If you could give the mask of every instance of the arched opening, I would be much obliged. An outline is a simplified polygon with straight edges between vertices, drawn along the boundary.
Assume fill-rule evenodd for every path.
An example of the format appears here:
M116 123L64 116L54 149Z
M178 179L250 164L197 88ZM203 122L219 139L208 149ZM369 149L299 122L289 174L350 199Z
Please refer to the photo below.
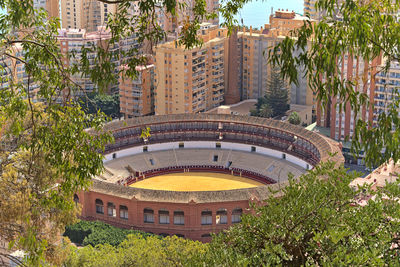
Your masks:
M119 208L120 212L120 218L122 219L126 219L127 221L128 217L128 208L126 206L122 205L121 204Z
M218 211L217 209L216 216L216 224L227 224L228 219L227 218L227 209L221 208Z
M114 204L115 203L109 202L108 202L107 206L108 216L115 217L116 217L116 208Z
M154 213L153 209L147 208L145 208L144 211L144 223L154 223Z
M240 208L235 208L232 212L232 223L240 223L241 221L242 209Z
M158 213L159 213L159 224L167 224L171 223L169 221L169 211L164 209L160 209Z
M211 225L212 223L212 211L208 210L205 210L201 212L201 224L204 225Z
M98 199L96 199L95 202L96 209L96 213L100 214L104 214L104 206L102 200Z

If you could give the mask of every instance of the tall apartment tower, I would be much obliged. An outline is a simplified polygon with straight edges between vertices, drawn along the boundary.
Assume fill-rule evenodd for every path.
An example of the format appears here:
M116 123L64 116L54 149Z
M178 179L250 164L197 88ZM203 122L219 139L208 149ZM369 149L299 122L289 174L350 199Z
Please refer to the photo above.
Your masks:
M309 14L310 18L315 20L317 21L321 20L323 16L325 16L326 12L325 14L324 10L317 10L315 6L318 1L319 0L304 0L304 15ZM343 0L339 0L338 3L340 5L342 1Z
M96 31L99 26L105 26L109 15L116 12L116 5L103 3L99 1L95 0L62 0L61 3L61 14L62 28L84 29L89 32Z
M123 76L122 73L119 82L120 104L120 111L122 115L123 113L125 119L134 117L154 114L154 65L150 64L145 66L137 66L136 69L138 73L135 79L128 78Z
M330 137L336 140L343 140L347 137L351 139L354 133L357 120L368 121L372 123L374 119L374 105L368 106L362 106L361 109L356 112L352 110L349 102L344 103L342 110L339 109L339 100L336 96L332 96L330 100L331 103L324 108L319 104L317 104L317 125L330 128ZM375 103L376 87L376 75L382 60L378 57L371 61L367 61L350 55L344 55L338 62L340 68L341 76L345 79L354 81L357 85L353 89L356 91L367 94L371 103Z
M204 112L222 104L224 100L225 84L225 74L227 62L226 57L228 44L227 31L209 23L203 23L199 31L199 35L203 40L203 45L189 50L182 47L175 41L162 44L156 47L155 94L155 112L157 115L170 114Z
M75 57L70 59L66 58L63 59L63 63L68 66L75 64L79 64L81 57L82 51L82 47L87 46L90 44L94 44L101 47L106 47L111 37L110 31L105 29L105 27L99 27L99 30L95 32L88 32L83 29L60 29L57 38L60 45L61 52L64 54L71 53L75 53ZM81 86L84 90L88 92L92 92L96 88L94 84L89 77L82 76L79 72L71 77L74 82ZM118 84L111 84L106 90L107 92L114 93L118 91ZM108 48L110 53L112 52L115 53L118 51L119 47L113 45ZM96 52L92 52L88 56L88 58L94 58ZM118 62L114 60L113 62L117 65L116 68L120 67ZM97 64L92 60L89 62L92 64ZM117 72L118 68L114 71Z
M59 0L33 0L33 6L37 9L41 8L45 9L48 13L49 17L60 17L59 6Z
M375 84L376 84L375 88L374 101L374 113L373 122L375 126L377 122L379 115L383 113L387 112L393 102L396 98L398 89L400 86L400 64L397 60L390 63L390 69L385 73L381 72L376 75Z

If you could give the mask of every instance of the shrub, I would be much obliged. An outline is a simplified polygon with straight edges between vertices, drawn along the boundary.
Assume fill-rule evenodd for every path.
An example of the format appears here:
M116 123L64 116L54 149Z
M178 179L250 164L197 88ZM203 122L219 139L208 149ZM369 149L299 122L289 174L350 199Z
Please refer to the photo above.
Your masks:
M141 231L124 229L111 226L111 225L98 221L93 222L81 220L81 221L71 226L67 226L64 235L68 237L72 242L85 246L90 245L95 246L99 244L109 244L113 246L117 246L126 239L127 235L132 234L139 234L145 238L152 235Z

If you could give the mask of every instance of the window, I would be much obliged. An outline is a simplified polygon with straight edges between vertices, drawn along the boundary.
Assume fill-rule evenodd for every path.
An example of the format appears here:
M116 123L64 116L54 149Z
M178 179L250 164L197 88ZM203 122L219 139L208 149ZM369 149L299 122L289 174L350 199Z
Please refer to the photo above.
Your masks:
M213 161L216 162L218 161L218 155L214 155L213 157Z
M183 143L179 143L179 148L184 148L184 143L182 142Z
M211 225L212 223L212 211L206 210L201 212L201 224L204 225Z
M159 210L159 223L162 224L169 224L169 211L165 210Z
M242 209L241 208L237 208L233 210L232 213L232 223L237 223L241 222Z
M143 152L147 152L148 151L148 147L146 146L143 147Z
M174 211L174 224L177 225L184 225L184 212L182 211Z
M216 214L216 224L227 224L228 219L227 218L227 210L223 208L222 208L218 210Z
M102 200L98 199L95 200L96 209L96 213L103 214L104 214L104 208Z
M154 223L154 211L152 209L146 208L144 210L144 222L147 223Z
M251 152L256 152L256 147L255 146L251 146Z
M216 143L216 148L221 148L221 143Z
M111 202L109 202L107 206L107 209L108 213L107 211L108 216L116 217L116 209L115 205Z
M120 218L123 219L128 219L128 208L126 206L120 205Z

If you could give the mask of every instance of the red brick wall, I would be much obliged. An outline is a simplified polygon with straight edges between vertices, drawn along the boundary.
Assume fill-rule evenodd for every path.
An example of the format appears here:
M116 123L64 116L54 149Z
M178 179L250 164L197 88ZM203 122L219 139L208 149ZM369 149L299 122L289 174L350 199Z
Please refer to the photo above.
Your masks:
M80 192L78 195L80 204L82 205L82 218L89 220L100 220L118 227L141 230L147 232L158 234L164 233L170 235L178 234L182 235L186 238L206 242L211 239L201 236L211 232L215 233L227 228L232 224L232 211L236 208L241 208L245 213L249 206L249 201L220 202L208 203L196 203L192 201L188 203L175 203L148 201L141 201L134 198L129 200L124 198L114 196L95 192ZM228 224L216 224L216 211L221 208L227 209ZM212 212L212 225L201 225L201 212L208 209ZM143 209L150 208L154 210L154 223L144 223ZM165 209L169 211L169 224L159 224L159 218L158 213L160 209ZM174 211L184 211L184 225L174 225ZM116 207L116 217L107 216L107 202L112 202ZM103 200L104 214L96 214L95 201L97 199ZM121 204L128 207L128 220L120 218L119 208Z

